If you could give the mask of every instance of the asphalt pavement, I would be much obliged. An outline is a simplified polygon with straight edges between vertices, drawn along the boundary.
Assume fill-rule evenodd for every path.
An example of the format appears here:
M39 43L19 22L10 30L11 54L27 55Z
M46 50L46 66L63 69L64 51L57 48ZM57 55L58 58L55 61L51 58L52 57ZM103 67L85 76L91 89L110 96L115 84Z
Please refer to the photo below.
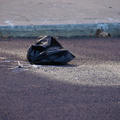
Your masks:
M111 37L107 38L93 38L95 37L83 38L82 37L77 39L58 39L59 43L77 57L67 65L58 66L40 65L30 65L26 58L27 51L30 46L35 43L36 39L0 39L0 96L0 120L102 120L119 120L120 118L119 109L120 111L120 93L119 95L120 87L120 45L120 38ZM24 66L20 68L18 63Z

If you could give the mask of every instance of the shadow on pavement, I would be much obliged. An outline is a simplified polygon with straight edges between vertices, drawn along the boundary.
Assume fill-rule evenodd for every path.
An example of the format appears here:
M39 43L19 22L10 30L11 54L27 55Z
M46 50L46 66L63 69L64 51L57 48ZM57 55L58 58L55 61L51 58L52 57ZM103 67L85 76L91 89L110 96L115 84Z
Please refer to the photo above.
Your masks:
M77 85L61 82L56 80L52 80L40 74L40 75L33 74L32 72L22 72L19 74L15 74L7 73L7 71L6 71L0 81L1 81L0 88L0 114L1 120L41 120L48 120L46 119L53 120L94 120L92 119L99 120L119 120L119 108L120 110L119 102L120 98L119 94L119 90L120 90L118 86L93 86L81 85Z
M120 118L119 114L120 106L120 94L119 96L120 86L92 86L72 84L64 82L59 81L55 79L51 79L47 77L40 73L39 75L29 71L20 72L19 74L13 74L9 72L7 67L0 66L0 120L119 120ZM120 40L115 42L113 40L109 42L109 46L107 41L103 41L102 43L98 41L80 41L79 45L73 42L67 41L68 45L65 40L61 41L64 45L66 47L71 51L77 56L76 63L70 62L76 65L82 64L81 61L85 63L90 60L94 62L94 57L98 62L106 54L106 61L119 61L119 50L118 52ZM25 41L22 44L20 41L12 42L8 45L8 43L3 41L3 46L3 50L1 55L4 55L5 52L7 57L9 55L9 51L13 50L11 45L14 45L15 54L13 51L9 57L13 54L13 57L16 53L20 57L25 55L26 53L22 52L26 50L18 47L21 43L21 46ZM24 45L23 47L28 47L28 44ZM114 59L111 59L111 54L112 55ZM5 50L4 45L7 49L7 51ZM109 50L114 51L109 53ZM78 59L81 59L80 63ZM91 53L89 57L89 53ZM15 58L18 59L18 57Z

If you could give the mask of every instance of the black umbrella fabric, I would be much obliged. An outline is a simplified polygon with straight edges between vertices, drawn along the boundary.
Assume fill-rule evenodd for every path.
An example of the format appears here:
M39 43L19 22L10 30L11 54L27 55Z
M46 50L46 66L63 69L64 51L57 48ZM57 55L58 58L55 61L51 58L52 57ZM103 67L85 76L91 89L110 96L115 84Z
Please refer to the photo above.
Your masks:
M43 37L40 39L39 40L35 45L33 45L28 49L27 56L28 61L32 64L43 65L55 65L66 64L71 61L71 60L75 58L75 56L71 54L68 50L65 50L55 38L50 36L47 36Z

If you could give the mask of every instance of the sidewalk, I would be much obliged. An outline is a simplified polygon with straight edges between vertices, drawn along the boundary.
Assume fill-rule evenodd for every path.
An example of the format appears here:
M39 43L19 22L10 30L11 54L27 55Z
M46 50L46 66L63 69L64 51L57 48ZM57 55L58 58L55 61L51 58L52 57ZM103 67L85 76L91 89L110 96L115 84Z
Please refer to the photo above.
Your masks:
M95 0L97 1L91 0L83 0L85 1L79 0L60 0L62 1L54 0L23 0L20 1L16 0L3 0L5 1L0 1L0 36L4 36L4 35L8 36L19 37L34 37L42 35L49 35L65 37L84 36L94 36L96 30L101 28L106 31L110 33L113 36L120 36L120 1L118 0Z

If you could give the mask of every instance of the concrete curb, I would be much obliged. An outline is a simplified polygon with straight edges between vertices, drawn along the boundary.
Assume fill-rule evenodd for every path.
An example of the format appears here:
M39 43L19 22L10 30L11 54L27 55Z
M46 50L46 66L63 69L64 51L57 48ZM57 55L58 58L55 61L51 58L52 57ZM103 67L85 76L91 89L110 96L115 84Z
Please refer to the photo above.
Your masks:
M107 32L113 36L120 36L120 23L97 23L93 24L68 24L52 25L26 25L16 26L18 25L14 26L0 26L0 36L5 36L17 38L15 37L35 37L47 35L62 37L66 37L70 38L71 37L90 36L94 36L97 29L102 29Z

